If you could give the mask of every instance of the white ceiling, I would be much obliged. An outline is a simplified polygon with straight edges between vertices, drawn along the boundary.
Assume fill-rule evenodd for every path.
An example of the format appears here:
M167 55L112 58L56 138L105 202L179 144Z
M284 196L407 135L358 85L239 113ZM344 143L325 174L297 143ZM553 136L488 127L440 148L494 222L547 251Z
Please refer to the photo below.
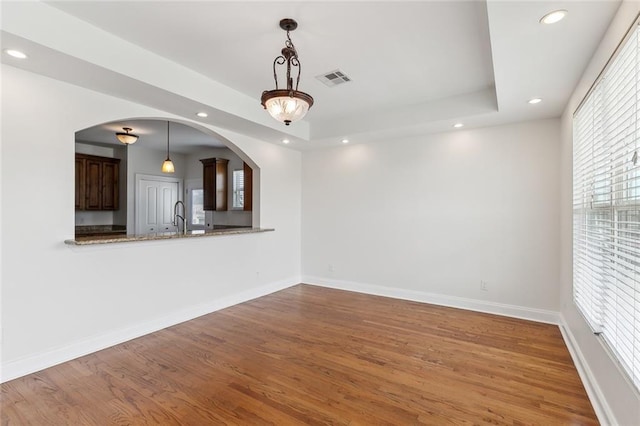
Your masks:
M196 152L204 148L226 148L224 142L217 139L212 136L194 128L172 120L167 127L168 121L162 120L135 119L131 120L105 123L76 132L76 141L94 143L102 145L123 145L116 137L117 132L124 132L123 127L128 127L133 129L129 132L139 137L135 144L136 146L151 149L166 150L168 136L170 152L186 154Z
M292 148L307 149L338 144L345 137L356 143L449 130L456 121L464 122L467 128L558 116L562 111L583 70L619 6L620 1L493 1L281 2L80 1L48 2L38 8L2 2L2 48L21 46L29 51L30 60L18 62L3 55L3 62L151 106L198 121L241 132L275 143L288 136ZM312 95L316 101L304 121L286 127L272 120L259 104L260 92L274 88L271 64L284 44L285 34L277 25L284 16L296 19L300 27L290 34L303 64L300 89ZM338 68L350 76L352 82L329 88L313 77ZM568 18L555 25L541 25L538 19L555 8L569 10ZM72 38L57 34L61 27L75 30ZM197 110L208 110L209 119L194 118ZM545 99L538 106L526 103L532 96ZM172 61L160 68L160 57ZM186 85L199 83L195 91Z
M184 2L64 2L54 3L56 7L147 49L181 64L252 97L259 98L262 91L273 88L272 63L284 45L285 32L277 26L282 17L293 17L299 21L299 28L291 33L303 66L301 90L311 93L317 101L309 121L334 119L338 116L356 113L362 109L381 109L395 104L401 106L483 89L494 85L485 5L481 2L416 2L399 5L395 3L334 3L310 2L306 3ZM351 84L328 88L312 77L339 68L352 78Z

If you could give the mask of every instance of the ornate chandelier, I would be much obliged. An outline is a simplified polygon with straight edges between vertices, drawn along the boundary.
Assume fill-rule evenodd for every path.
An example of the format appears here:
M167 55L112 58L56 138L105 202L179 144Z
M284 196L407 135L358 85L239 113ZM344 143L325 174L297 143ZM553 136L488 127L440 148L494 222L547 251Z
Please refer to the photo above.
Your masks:
M275 119L282 122L287 125L304 117L313 104L313 98L308 94L298 90L301 67L297 52L291 40L289 33L297 28L297 23L294 19L285 18L280 21L280 27L287 32L287 39L285 42L285 46L281 51L281 55L275 58L273 65L274 78L276 86L275 90L263 91L261 98L261 104L269 113ZM276 69L276 65L283 65L286 64L286 89L279 89ZM292 67L297 69L297 74L294 87L291 73Z

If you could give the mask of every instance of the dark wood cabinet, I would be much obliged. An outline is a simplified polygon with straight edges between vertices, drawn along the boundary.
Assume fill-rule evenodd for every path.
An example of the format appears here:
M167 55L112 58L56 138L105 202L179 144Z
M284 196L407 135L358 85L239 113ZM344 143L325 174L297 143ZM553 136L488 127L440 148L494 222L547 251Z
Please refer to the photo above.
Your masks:
M101 198L102 192L102 161L96 158L87 158L85 164L85 210L101 210L102 202Z
M253 175L251 167L244 163L244 200L243 211L252 211L252 195L253 191L252 189Z
M120 159L95 156L83 154L76 154L76 193L75 197L77 210L118 210L119 206L119 169Z
M204 198L203 202L205 211L211 210L218 211L226 211L228 208L228 160L219 158L200 159L203 165L203 188Z
M85 171L86 161L76 155L75 162L75 210L84 210L85 202L85 177L86 173Z
M102 165L102 194L101 198L102 202L102 210L118 210L119 206L119 159L118 162L110 161L104 161Z

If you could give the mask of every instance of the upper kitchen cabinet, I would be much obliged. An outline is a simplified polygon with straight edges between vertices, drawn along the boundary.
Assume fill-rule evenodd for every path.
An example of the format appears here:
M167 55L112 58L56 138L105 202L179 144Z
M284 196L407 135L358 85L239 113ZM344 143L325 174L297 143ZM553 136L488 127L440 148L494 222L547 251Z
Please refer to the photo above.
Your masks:
M243 163L244 175L244 198L243 211L252 211L253 176L253 172L251 168L247 163Z
M118 210L119 206L119 171L120 159L82 154L76 154L75 162L76 166L76 185L75 206L76 210Z
M228 164L229 160L220 158L200 159L203 165L203 202L205 211L224 211L228 210L227 200L228 194Z
M76 153L75 164L75 210L84 210L85 202L85 188L86 178L85 180L86 173L85 168L86 164L86 160L84 158L80 158Z

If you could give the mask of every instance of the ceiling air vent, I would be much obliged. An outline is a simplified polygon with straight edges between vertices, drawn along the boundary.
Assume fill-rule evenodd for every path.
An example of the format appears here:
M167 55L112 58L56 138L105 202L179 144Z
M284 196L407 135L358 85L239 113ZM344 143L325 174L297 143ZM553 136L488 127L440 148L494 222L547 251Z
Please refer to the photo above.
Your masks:
M333 87L345 83L352 81L348 76L341 71L337 69L338 70L331 71L315 77L329 87Z

